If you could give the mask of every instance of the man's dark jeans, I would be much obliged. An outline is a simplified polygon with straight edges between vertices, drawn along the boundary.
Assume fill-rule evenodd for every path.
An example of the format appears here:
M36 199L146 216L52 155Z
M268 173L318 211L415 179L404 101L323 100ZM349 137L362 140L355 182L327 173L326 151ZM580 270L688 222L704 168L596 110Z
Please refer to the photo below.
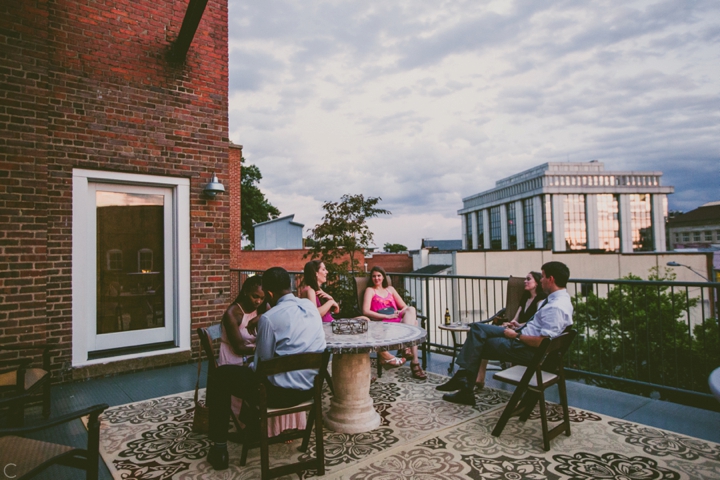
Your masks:
M479 323L472 323L467 338L458 356L457 363L461 368L468 371L474 380L477 375L482 359L507 361L517 364L526 365L534 356L537 349L527 346L516 339L509 339L504 336L505 327Z
M258 404L257 400L260 378L255 371L246 366L230 365L223 365L214 370L208 379L207 402L210 413L210 425L209 438L216 443L223 443L227 441L229 420L232 396L247 400L254 405ZM266 384L267 402L269 407L280 408L294 406L312 398L314 390L300 390L283 388Z

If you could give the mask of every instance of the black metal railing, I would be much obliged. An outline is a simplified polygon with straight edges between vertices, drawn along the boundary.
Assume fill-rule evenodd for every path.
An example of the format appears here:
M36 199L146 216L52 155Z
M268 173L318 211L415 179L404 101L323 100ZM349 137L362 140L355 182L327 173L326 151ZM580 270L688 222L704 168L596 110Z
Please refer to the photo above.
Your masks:
M720 283L628 280L571 279L567 287L574 306L574 327L579 334L566 358L567 370L596 384L637 394L659 393L661 397L684 403L712 408L717 403L710 393L707 381L710 372L720 365L720 331L717 320ZM407 300L416 306L419 313L428 317L428 340L431 350L449 352L453 344L449 332L437 328L443 323L446 310L452 321L468 323L487 319L505 306L508 278L472 276L390 273L392 283ZM256 272L238 271L240 283L248 275ZM301 272L292 272L295 287Z

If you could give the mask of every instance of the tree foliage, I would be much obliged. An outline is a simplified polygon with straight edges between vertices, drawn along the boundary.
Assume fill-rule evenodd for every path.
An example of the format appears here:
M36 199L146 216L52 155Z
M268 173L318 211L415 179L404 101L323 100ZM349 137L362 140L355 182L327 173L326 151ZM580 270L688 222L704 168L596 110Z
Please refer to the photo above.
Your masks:
M362 194L352 195L344 194L338 202L325 202L322 207L325 212L321 223L315 226L310 235L312 245L305 257L318 258L324 262L329 272L326 290L341 304L341 316L352 316L359 313L352 308L356 305L353 276L359 268L359 261L364 255L365 250L372 245L373 235L367 224L367 220L382 215L390 215L390 211L377 207L382 198L376 197L365 198ZM346 254L350 255L350 261L340 261Z
M690 297L685 289L674 289L667 285L628 282L616 285L604 297L591 292L586 295L580 293L573 297L575 327L582 337L573 344L574 351L570 356L578 369L649 383L696 391L707 391L707 376L712 369L720 365L720 353L716 319L704 320L694 327L694 337L688 324L688 314L698 303L698 299ZM665 282L675 280L675 273L661 272L656 268L652 268L648 277L649 281ZM643 279L634 275L628 275L620 280L638 281ZM643 389L628 389L639 394Z
M278 218L280 211L267 200L258 185L263 176L256 165L249 164L245 164L245 159L241 157L241 227L242 235L254 245L255 242L253 225L273 219Z
M409 249L407 247L401 244L391 243L385 243L384 246L384 251L388 253L398 253L405 252Z

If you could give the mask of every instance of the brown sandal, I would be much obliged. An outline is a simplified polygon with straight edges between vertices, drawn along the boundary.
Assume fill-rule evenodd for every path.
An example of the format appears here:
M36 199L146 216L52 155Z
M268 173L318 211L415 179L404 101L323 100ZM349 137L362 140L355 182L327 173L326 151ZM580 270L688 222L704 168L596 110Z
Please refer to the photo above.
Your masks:
M410 368L411 366L411 373L414 379L415 378L421 380L425 380L427 379L427 375L422 369L419 363L411 363Z

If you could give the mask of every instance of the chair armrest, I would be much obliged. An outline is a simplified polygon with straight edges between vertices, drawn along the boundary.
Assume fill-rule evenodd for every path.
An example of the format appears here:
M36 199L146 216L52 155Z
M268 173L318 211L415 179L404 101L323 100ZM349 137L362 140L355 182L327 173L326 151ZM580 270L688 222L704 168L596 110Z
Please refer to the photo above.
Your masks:
M502 308L502 309L495 313L493 316L486 320L481 321L478 323L493 323L497 320L503 318L506 311L506 308Z
M0 429L0 437L10 435L17 435L41 430L67 422L88 415L94 415L98 416L106 409L110 407L106 404L99 404L84 409L66 414L39 424L31 426L14 428L6 428ZM17 398L9 400L16 402Z

